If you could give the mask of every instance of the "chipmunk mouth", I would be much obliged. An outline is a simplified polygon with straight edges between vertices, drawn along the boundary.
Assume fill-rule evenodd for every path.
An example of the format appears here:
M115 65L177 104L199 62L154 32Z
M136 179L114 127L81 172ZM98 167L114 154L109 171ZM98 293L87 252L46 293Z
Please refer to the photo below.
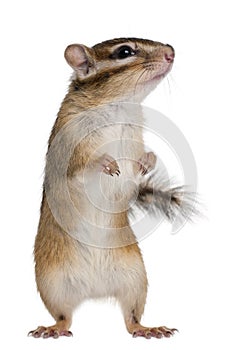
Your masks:
M173 65L173 62L152 62L144 66L144 70L137 81L134 92L134 95L138 95L141 100L142 100L164 79L171 70Z
M173 61L172 63L164 64L164 65L160 67L156 67L155 71L154 69L154 74L152 74L150 81L155 81L159 80L159 81L165 78L167 74L171 71L173 65Z
M169 64L164 64L156 67L154 66L155 67L146 68L145 73L141 78L139 84L145 88L150 90L157 86L168 74L171 71L172 67L173 64L171 63Z

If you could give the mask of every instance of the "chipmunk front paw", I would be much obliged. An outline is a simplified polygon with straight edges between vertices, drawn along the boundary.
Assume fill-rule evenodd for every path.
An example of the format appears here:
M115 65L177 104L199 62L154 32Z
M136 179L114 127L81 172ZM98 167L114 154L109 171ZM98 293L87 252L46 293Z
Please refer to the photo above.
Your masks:
M151 171L152 170L153 170L156 164L157 157L156 156L153 152L145 152L142 156L138 161L139 172L143 175L145 175Z
M115 173L118 177L120 174L120 172L119 167L115 159L109 155L108 154L104 154L99 160L99 162L102 167L102 172L106 173L105 174L113 176Z

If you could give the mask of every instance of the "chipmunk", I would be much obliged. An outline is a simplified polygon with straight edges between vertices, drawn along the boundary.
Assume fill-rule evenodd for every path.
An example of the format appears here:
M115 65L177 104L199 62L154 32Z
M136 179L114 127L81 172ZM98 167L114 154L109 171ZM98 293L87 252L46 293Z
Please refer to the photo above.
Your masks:
M48 327L40 326L28 334L36 338L47 337L72 336L70 329L73 311L86 299L107 298L115 298L120 305L128 332L135 337L155 338L171 337L177 329L163 326L155 327L145 327L140 324L146 300L148 282L141 252L129 221L129 214L131 202L147 210L155 208L171 220L174 216L174 212L184 212L184 204L181 188L164 188L162 184L155 188L153 176L144 176L155 168L156 158L154 152L145 152L143 140L143 117L141 109L141 102L171 70L175 54L172 46L149 40L132 38L120 38L103 42L91 47L79 44L69 45L65 51L65 59L72 68L73 72L68 92L63 101L50 137L47 155L43 193L38 230L34 248L36 281L38 290L46 307L55 320L55 324Z

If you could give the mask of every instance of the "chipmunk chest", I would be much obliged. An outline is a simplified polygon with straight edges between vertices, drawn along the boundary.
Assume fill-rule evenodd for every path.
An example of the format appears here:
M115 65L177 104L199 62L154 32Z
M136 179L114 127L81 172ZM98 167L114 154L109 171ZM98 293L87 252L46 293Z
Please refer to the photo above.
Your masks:
M121 124L117 123L119 124L108 126L104 132L104 141L103 145L104 149L104 153L108 153L117 160L137 157L143 152L143 148L142 131L138 128L133 125L127 124Z

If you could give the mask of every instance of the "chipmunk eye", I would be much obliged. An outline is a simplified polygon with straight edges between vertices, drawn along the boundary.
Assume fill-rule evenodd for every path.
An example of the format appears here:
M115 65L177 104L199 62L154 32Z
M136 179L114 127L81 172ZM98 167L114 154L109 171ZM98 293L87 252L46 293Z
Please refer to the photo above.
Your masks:
M111 58L116 59L124 59L131 56L135 55L137 53L129 46L125 45L116 49L112 55L111 54Z

